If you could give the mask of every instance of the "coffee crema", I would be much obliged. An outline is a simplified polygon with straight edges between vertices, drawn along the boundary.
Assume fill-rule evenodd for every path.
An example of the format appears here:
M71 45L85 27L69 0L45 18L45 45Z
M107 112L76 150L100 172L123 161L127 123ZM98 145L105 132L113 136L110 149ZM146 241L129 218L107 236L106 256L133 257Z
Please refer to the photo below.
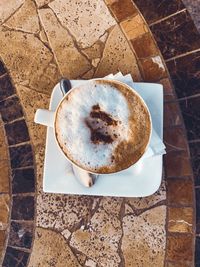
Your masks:
M62 101L56 113L55 126L56 137L59 145L67 158L80 167L90 172L99 173L113 173L127 168L136 162L143 154L149 141L151 130L151 125L150 116L145 104L136 92L121 82L105 80L93 80L71 90Z

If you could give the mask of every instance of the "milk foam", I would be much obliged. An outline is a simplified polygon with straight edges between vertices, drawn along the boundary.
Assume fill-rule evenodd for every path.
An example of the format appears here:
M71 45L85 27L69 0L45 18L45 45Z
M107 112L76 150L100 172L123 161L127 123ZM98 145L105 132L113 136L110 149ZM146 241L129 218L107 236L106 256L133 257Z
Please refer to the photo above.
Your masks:
M113 153L117 145L124 140L128 140L129 136L129 111L127 101L122 93L110 84L99 84L94 81L84 85L79 88L74 89L73 93L69 93L68 98L63 101L57 114L57 129L58 139L60 144L71 160L86 169L94 170L94 171L101 167L114 164L112 158ZM111 143L104 143L94 144L91 140L91 131L86 125L85 121L90 115L93 106L98 104L102 111L110 114L113 119L119 122L115 128L109 127L109 131L114 132L118 137Z

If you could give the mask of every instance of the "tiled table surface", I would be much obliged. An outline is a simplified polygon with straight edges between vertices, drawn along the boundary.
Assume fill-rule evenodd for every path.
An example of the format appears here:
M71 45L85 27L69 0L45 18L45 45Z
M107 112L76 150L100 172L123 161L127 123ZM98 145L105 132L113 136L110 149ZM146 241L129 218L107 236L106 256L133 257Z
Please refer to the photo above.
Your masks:
M199 75L200 41L199 34L184 4L178 0L168 1L144 0L115 0L97 1L31 0L0 1L0 114L0 263L4 267L27 266L31 267L106 266L122 266L189 267L194 266L194 251L196 234L196 266L200 266L200 258L198 254L200 247L200 209L198 201L200 197L199 161L200 137L199 125L200 116ZM126 198L74 196L49 194L42 192L42 179L45 137L45 127L33 124L34 111L39 107L47 108L53 86L63 77L88 79L94 77L101 77L119 70L124 74L131 73L135 81L161 82L164 86L165 102L164 137L167 148L162 184L158 192L147 198ZM190 1L183 0L189 11L195 13ZM196 223L195 222L195 189L197 198ZM195 24L199 27L198 18L194 13Z

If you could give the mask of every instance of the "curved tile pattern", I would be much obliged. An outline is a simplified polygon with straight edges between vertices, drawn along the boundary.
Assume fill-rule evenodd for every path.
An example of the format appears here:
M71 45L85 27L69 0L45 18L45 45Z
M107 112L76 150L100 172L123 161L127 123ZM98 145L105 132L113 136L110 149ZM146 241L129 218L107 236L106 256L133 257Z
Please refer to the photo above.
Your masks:
M3 159L8 165L10 157L10 168L9 172L5 170L1 163L0 173L1 179L0 187L1 209L0 222L1 220L1 228L4 227L6 222L2 220L6 215L6 210L8 214L9 203L7 203L9 199L8 179L11 186L10 195L12 205L11 206L9 226L7 239L6 243L2 233L3 231L0 232L1 237L0 240L1 255L4 241L8 248L4 248L5 252L4 258L1 257L2 261L1 266L5 267L16 266L26 266L29 258L34 232L34 220L35 206L34 202L35 194L35 179L33 158L33 154L28 131L27 125L23 116L22 107L18 98L13 84L11 80L10 75L4 66L3 62L0 60L0 69L1 73L0 80L0 113L2 120L1 131L4 129L7 142L5 140L1 140L0 148L9 150L9 158ZM3 152L2 150L0 162L2 162ZM4 209L3 203L7 205ZM3 148L6 143L8 146Z
M181 1L173 1L172 5L165 1L160 2L156 1L143 1L138 0L134 2L138 5L131 9L135 11L126 19L124 17L120 24L127 38L130 42L138 60L143 74L144 81L153 81L160 82L164 85L165 95L165 103L164 138L167 149L167 153L165 157L165 168L167 192L167 219L166 223L167 231L166 260L166 266L174 265L181 266L186 265L191 267L194 263L194 239L195 231L194 214L195 210L194 205L194 197L193 174L190 161L190 156L185 128L176 94L168 74L163 57L168 58L191 50L185 41L190 42L191 49L195 49L199 47L199 38L198 33L194 27L192 32L194 37L191 42L188 36L178 30L183 24L188 34L187 27L191 28L194 24L185 10ZM107 0L108 5L115 17L120 17L122 11L115 6L122 1L111 1ZM139 7L148 23L150 24L150 28L141 26L145 23L140 13L136 14L135 9ZM157 35L156 28L167 36ZM183 40L183 49L178 43ZM161 50L161 54L157 48L155 40ZM162 16L169 16L165 21ZM175 11L178 15L171 16ZM140 28L140 31L134 30ZM179 20L175 20L178 16ZM185 194L187 196L184 200Z
M67 4L65 0L37 0L36 4L28 0L24 0L12 6L8 0L4 14L0 14L0 20L5 23L1 26L0 37L2 41L0 52L3 62L0 61L0 111L3 122L0 126L5 129L9 148L11 169L10 176L12 188L12 205L8 243L2 267L19 266L37 267L41 262L44 267L53 266L106 266L107 262L112 266L134 266L138 264L144 266L154 265L171 267L178 266L194 266L194 236L195 232L194 213L194 185L191 161L194 169L195 185L199 186L199 133L198 124L199 120L198 107L199 100L198 89L199 77L198 73L199 59L199 36L187 11L180 0L165 1L127 0L105 0L106 5L101 1L100 9L91 1L86 3L71 2ZM38 107L48 107L50 93L55 83L63 76L88 79L118 71L118 67L124 74L130 72L134 79L162 83L164 87L165 100L164 137L167 148L164 179L160 190L150 197L141 199L128 199L55 195L42 192L42 178L44 154L45 130L43 126L36 126L33 122L33 114ZM59 249L49 253L47 249L54 238L58 248L64 245L65 264ZM37 185L37 221L34 223L35 193ZM103 23L94 22L94 14L98 15L101 12ZM187 129L191 153L190 157L183 117ZM200 218L197 205L197 233L199 233ZM75 15L66 17L66 6ZM35 225L37 227L34 245L32 249L32 242ZM25 20L20 18L29 11L32 15ZM196 188L196 198L200 199L199 188ZM0 248L4 238L0 231ZM133 239L138 238L138 246L134 245ZM169 70L176 92L167 71ZM12 49L12 57L6 52ZM200 260L196 252L196 264ZM9 70L9 75L4 66L3 61ZM34 169L33 148L36 165ZM11 81L10 74L14 82L16 91ZM87 15L88 21L81 21ZM45 258L41 255L41 248L44 252ZM74 62L82 62L74 67ZM200 247L198 237L196 247ZM28 265L28 259L31 252L31 259ZM180 40L185 43L178 46ZM146 250L144 255L141 246ZM171 34L165 33L166 28ZM68 58L67 65L64 58ZM109 14L108 7L113 16ZM163 56L167 64L167 70ZM37 172L37 184L35 177ZM80 29L77 25L82 25Z

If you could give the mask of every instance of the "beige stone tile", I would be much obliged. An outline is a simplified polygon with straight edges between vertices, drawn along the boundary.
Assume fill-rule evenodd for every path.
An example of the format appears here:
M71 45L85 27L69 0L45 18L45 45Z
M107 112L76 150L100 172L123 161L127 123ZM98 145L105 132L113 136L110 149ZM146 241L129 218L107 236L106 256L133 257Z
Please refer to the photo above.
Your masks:
M122 202L123 202L123 198L115 197L103 197L100 203L100 207L102 207L107 213L115 216L119 216L120 211Z
M31 122L33 122L35 113L38 108L47 109L48 109L49 106L50 96L49 96L45 94L34 91L25 86L21 85L17 84L19 85L16 85L17 94L19 95L23 109L25 112L26 117L26 121Z
M93 68L79 78L84 79L88 80L86 79L92 79L94 75L95 71L95 69Z
M83 48L88 47L95 43L104 32L112 26L116 24L116 22L110 13L106 5L103 0L98 1L98 5L96 0L84 1L74 1L56 0L49 4L49 5L54 11L63 25L68 28L75 38L79 46Z
M32 90L22 85L17 85L16 87L18 95L19 95L23 108L25 112L26 121L28 126L29 132L31 139L31 140L35 148L39 145L45 146L46 132L46 128L45 126L34 123L34 116L38 108L47 109L48 109L49 106L50 96Z
M76 256L78 260L82 267L83 265L84 267L84 264L86 260L87 256L86 258L86 255L80 253L76 253Z
M48 38L50 45L53 50L59 66L63 76L70 78L75 78L79 76L84 73L92 67L86 57L81 54L74 45L73 39L69 34L66 29L63 28L59 23L56 17L51 9L40 9L39 12L40 18Z
M52 1L53 0L35 0L36 3L39 8L45 5L46 5Z
M40 144L35 147L34 148L35 161L36 165L37 183L37 190L38 192L42 192L43 184L43 172L44 166L45 150L45 146L44 144Z
M9 194L0 194L0 212L1 210L0 215L0 230L5 230L7 227L9 216L9 209L10 199Z
M46 44L48 44L48 41L47 36L43 27L41 27L41 30L39 34L40 40Z
M148 28L145 22L140 15L140 13L132 18L124 21L120 23L121 26L125 34L129 40L136 38L141 35L147 32L148 32Z
M6 231L4 231L0 230L0 263L1 265L2 258L3 254L2 256L4 250L6 235Z
M88 48L82 50L83 53L87 55L87 57L91 59L100 58L102 55L104 48L105 44L104 46L104 43L98 40L95 44Z
M140 214L140 216L128 215L124 217L123 222L123 233L122 244L121 248L123 253L125 262L125 266L135 267L136 266L148 267L151 266L164 266L166 235L165 228L166 210L166 206L160 206Z
M89 218L91 213L93 203L95 198L93 197L66 195L52 194L40 192L37 199L37 226L48 228L53 228L63 232L66 228L70 230L75 226L77 227L80 222L85 218ZM56 183L56 176L55 181ZM67 174L66 177L67 180Z
M153 206L157 203L161 201L167 200L166 199L166 189L165 182L163 179L160 187L158 191L152 195L147 197L137 198L126 198L126 203L127 203L134 209L132 210L139 209L145 209L149 208Z
M111 73L116 73L120 71L124 74L131 73L134 80L137 81L141 80L141 76L140 73L135 56L132 51L124 35L120 29L118 25L116 25L113 29L108 37L105 47L104 51L103 56L98 66L97 70L95 74L95 77L103 77Z
M55 232L51 230L48 230L40 228L36 228L35 238L33 248L31 255L29 265L27 266L32 267L44 267L51 266L64 267L68 266L73 267L78 267L80 266L76 258L70 248L65 241L62 235Z
M116 216L109 214L100 208L96 212L89 222L85 225L81 226L81 228L77 230L73 233L70 241L70 245L85 254L95 262L97 262L99 266L119 266L120 258L118 254L118 246L122 235L122 231L120 222Z
M25 33L8 30L3 29L5 28L0 28L0 37L1 41L0 52L2 58L5 64L9 70L13 79L15 83L20 84L31 87L38 91L45 93L50 94L54 85L57 83L60 78L59 72L53 58L53 55L49 49L37 38L34 35Z
M14 0L1 0L0 3L0 24L1 24L15 12L24 2L24 0L18 0L12 1Z
M9 161L8 159L6 160L0 160L0 194L1 192L8 193L9 191L9 179L10 181L9 170L10 166L9 165Z
M5 133L4 127L2 125L0 128L0 160L6 160L8 159L7 140Z
M35 3L31 0L26 0L22 6L20 8L4 25L17 30L21 30L26 32L35 33L39 32L40 28L39 29L39 24L37 12Z
M96 267L97 265L97 263L90 259L88 259L87 261L86 259L85 266L88 267Z

